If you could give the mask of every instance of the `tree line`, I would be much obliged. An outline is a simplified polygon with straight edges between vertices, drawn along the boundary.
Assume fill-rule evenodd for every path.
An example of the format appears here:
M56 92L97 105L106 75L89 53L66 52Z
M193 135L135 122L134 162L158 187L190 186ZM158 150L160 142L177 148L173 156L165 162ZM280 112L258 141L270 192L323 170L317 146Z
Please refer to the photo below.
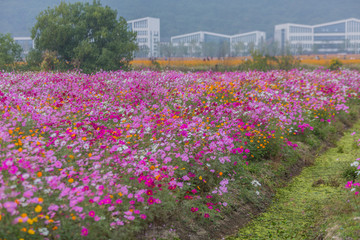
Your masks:
M69 3L61 2L58 6L44 10L36 18L36 22L31 31L31 36L35 43L35 48L30 51L26 58L27 65L31 67L38 67L45 70L49 70L62 69L63 70L75 68L81 69L85 72L90 72L102 70L110 71L108 70L128 69L130 62L133 58L133 53L137 50L136 37L136 33L127 30L127 21L122 17L117 18L117 11L107 6L102 6L100 2L94 0L92 4L79 2L73 3ZM21 47L12 38L9 34L0 34L0 68L4 69L8 66L21 59Z

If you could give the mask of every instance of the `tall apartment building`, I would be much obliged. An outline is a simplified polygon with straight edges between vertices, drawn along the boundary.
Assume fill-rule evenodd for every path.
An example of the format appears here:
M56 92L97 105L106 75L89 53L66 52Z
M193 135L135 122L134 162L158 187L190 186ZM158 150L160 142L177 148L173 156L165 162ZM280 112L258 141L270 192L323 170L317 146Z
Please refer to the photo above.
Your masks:
M291 23L276 25L275 28L275 32L274 36L280 47L283 52L288 49L293 53L304 53L308 52L319 53L336 53L340 52L359 53L360 49L360 20L353 18L343 20L314 25L291 24Z
M137 33L137 37L136 41L139 47L139 49L135 54L136 57L159 57L160 29L160 18L155 18L147 17L144 18L127 21L128 25L128 30L132 31Z

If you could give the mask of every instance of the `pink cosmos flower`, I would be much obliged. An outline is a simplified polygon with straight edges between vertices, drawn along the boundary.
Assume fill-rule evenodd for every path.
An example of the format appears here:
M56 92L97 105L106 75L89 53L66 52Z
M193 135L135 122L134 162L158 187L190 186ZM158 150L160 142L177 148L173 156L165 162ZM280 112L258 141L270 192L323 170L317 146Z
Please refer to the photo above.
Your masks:
M154 198L153 197L149 197L149 199L147 201L149 205L155 204L154 203Z
M83 227L81 231L81 235L83 236L87 236L88 234L88 229L84 227Z
M90 211L89 214L90 217L94 217L95 216L95 212L94 211Z
M24 192L23 196L26 198L29 198L33 196L33 192L29 190L25 192Z
M197 212L198 210L198 208L192 207L191 210L191 212Z

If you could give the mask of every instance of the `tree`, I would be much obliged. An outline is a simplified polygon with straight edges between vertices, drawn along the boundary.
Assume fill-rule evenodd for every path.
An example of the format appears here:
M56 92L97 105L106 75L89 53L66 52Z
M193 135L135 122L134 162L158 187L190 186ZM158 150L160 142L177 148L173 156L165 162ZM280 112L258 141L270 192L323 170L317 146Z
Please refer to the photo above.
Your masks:
M4 68L6 64L7 65L12 64L16 61L20 61L21 59L21 54L22 50L21 46L14 41L10 34L5 34L5 35L0 33L0 68Z
M143 46L139 46L137 51L135 53L135 57L140 58L146 58L148 57L150 52L150 48L146 45L141 45Z
M233 47L233 52L234 56L243 56L244 53L246 48L245 43L241 41L237 42L236 42Z
M93 71L98 69L109 70L116 70L120 68L127 68L133 56L133 52L138 49L135 42L136 34L127 30L127 21L122 16L117 21L117 10L112 10L109 6L103 7L100 2L94 0L93 4L77 2L78 3L68 3L62 2L54 8L49 8L38 15L36 24L32 29L32 37L35 42L35 47L39 50L57 52L60 61L74 62L78 62L80 67L86 71Z
M175 55L176 49L171 42L169 43L161 43L160 46L160 56L168 58L169 62L171 60L171 56L172 57Z

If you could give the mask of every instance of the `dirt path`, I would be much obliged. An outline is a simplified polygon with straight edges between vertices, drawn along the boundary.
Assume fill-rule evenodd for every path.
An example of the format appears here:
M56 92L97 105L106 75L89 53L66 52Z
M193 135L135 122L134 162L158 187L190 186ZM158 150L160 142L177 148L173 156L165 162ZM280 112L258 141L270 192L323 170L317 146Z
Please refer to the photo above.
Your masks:
M271 207L265 212L251 222L244 228L240 229L237 235L229 238L227 240L242 239L341 239L336 232L331 232L333 228L342 229L336 224L332 227L328 220L331 215L339 215L335 211L341 211L339 204L347 204L349 197L348 191L344 188L346 181L342 176L344 169L349 166L353 162L360 156L360 150L354 146L354 140L360 138L360 122L357 122L352 128L345 132L343 137L337 142L337 146L330 149L316 159L314 165L303 169L302 173L293 179L291 183L285 188L279 189ZM349 238L352 239L360 239L360 234L358 238ZM353 132L358 132L352 136ZM360 220L358 224L360 230Z

